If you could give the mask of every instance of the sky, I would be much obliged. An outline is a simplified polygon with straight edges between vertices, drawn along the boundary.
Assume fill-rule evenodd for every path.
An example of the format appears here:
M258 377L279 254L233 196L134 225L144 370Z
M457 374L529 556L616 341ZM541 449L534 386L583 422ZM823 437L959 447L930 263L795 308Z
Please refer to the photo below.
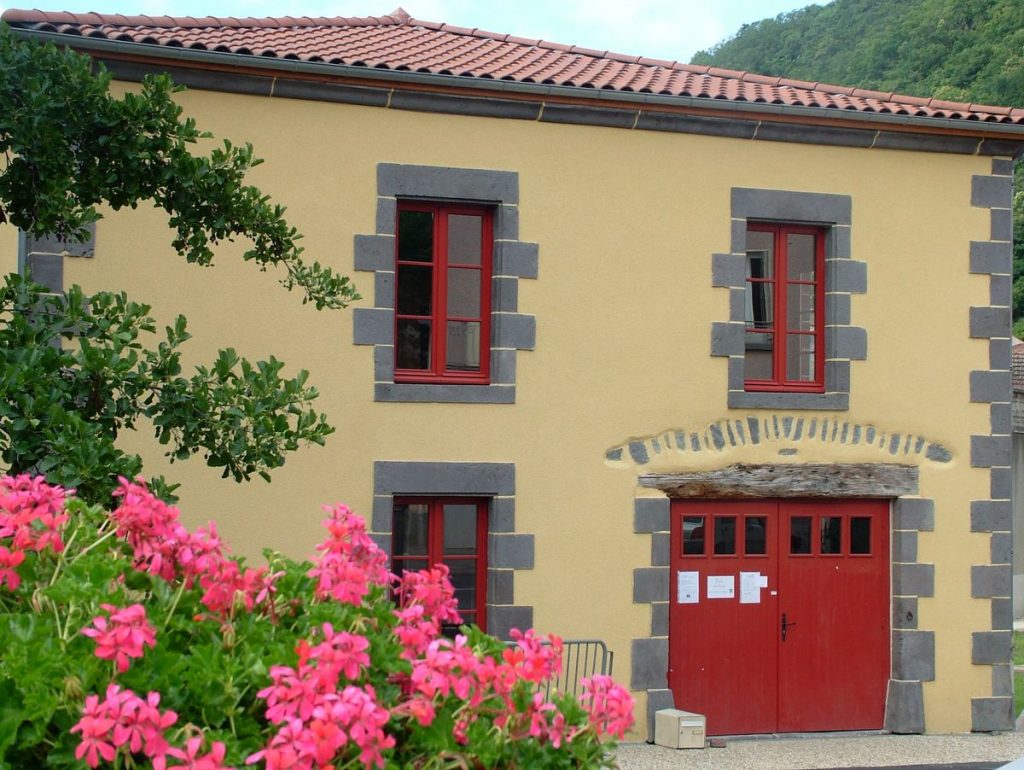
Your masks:
M280 0L29 0L25 5L15 0L0 0L0 9L36 7L40 10L183 16L360 16L387 15L400 4L415 18L622 53L687 62L696 51L710 47L734 34L742 25L803 7L815 0L517 0Z

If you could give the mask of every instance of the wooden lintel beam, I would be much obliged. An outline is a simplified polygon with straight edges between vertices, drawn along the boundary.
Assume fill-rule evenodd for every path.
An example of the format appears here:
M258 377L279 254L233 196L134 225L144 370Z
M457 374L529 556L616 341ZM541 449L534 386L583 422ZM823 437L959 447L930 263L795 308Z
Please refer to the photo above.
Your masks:
M672 498L785 498L789 497L868 498L891 498L918 493L919 470L915 465L857 463L850 464L739 464L720 469L688 473L646 474L639 477L640 486L660 489Z

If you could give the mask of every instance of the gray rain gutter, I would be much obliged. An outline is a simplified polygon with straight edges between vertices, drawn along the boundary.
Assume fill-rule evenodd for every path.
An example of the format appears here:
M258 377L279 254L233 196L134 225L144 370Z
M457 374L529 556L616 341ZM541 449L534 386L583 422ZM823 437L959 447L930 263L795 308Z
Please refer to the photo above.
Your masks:
M412 84L444 87L450 89L474 89L544 97L608 101L643 106L653 110L663 107L683 107L700 111L717 110L803 118L822 118L844 120L862 125L876 123L947 129L958 132L988 132L1024 137L1024 125L957 119L888 114L829 108L771 104L755 102L619 91L568 86L533 84L514 81L419 72L241 54L87 37L15 27L10 27L17 36L93 52L120 54L233 68L256 68L278 73L293 73L331 78L341 77L377 81L403 81Z

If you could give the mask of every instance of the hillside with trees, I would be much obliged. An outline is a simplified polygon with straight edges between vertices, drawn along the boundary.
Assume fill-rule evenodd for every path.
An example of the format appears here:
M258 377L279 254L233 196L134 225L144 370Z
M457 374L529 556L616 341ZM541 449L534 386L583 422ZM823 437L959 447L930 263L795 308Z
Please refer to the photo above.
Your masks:
M853 86L956 101L1024 107L1024 3L1019 0L836 0L824 5L814 5L742 26L736 35L709 49L695 54L691 62L805 80ZM1014 328L1017 336L1024 336L1024 163L1017 164L1014 204L1015 237L1014 258Z

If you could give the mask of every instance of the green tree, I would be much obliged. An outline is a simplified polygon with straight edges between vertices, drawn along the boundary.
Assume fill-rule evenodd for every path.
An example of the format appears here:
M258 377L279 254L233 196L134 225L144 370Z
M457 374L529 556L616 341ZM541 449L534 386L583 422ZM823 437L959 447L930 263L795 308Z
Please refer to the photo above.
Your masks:
M134 476L142 468L140 459L117 448L117 434L148 418L172 462L201 452L208 463L240 481L282 465L285 453L306 442L320 444L333 429L309 405L317 395L303 371L291 378L281 377L282 364L274 359L252 363L222 349L214 363L183 376L178 347L190 337L180 316L158 341L149 306L131 302L122 294L101 293L88 298L75 286L64 296L47 295L12 275L0 289L0 454L6 472L42 471L55 483L78 488L83 499L104 503L118 475ZM147 78L138 92L116 98L109 93L110 75L84 55L18 40L5 28L0 31L0 218L33 235L56 234L69 239L83 239L86 226L100 218L96 207L103 202L116 210L149 201L167 213L175 249L192 263L211 264L217 243L239 237L252 242L243 258L284 271L283 284L320 309L340 309L358 296L349 280L326 267L304 262L297 232L283 218L284 209L245 181L246 172L259 163L250 147L224 143L205 156L196 152L199 141L207 138L172 99L178 88L165 77Z

